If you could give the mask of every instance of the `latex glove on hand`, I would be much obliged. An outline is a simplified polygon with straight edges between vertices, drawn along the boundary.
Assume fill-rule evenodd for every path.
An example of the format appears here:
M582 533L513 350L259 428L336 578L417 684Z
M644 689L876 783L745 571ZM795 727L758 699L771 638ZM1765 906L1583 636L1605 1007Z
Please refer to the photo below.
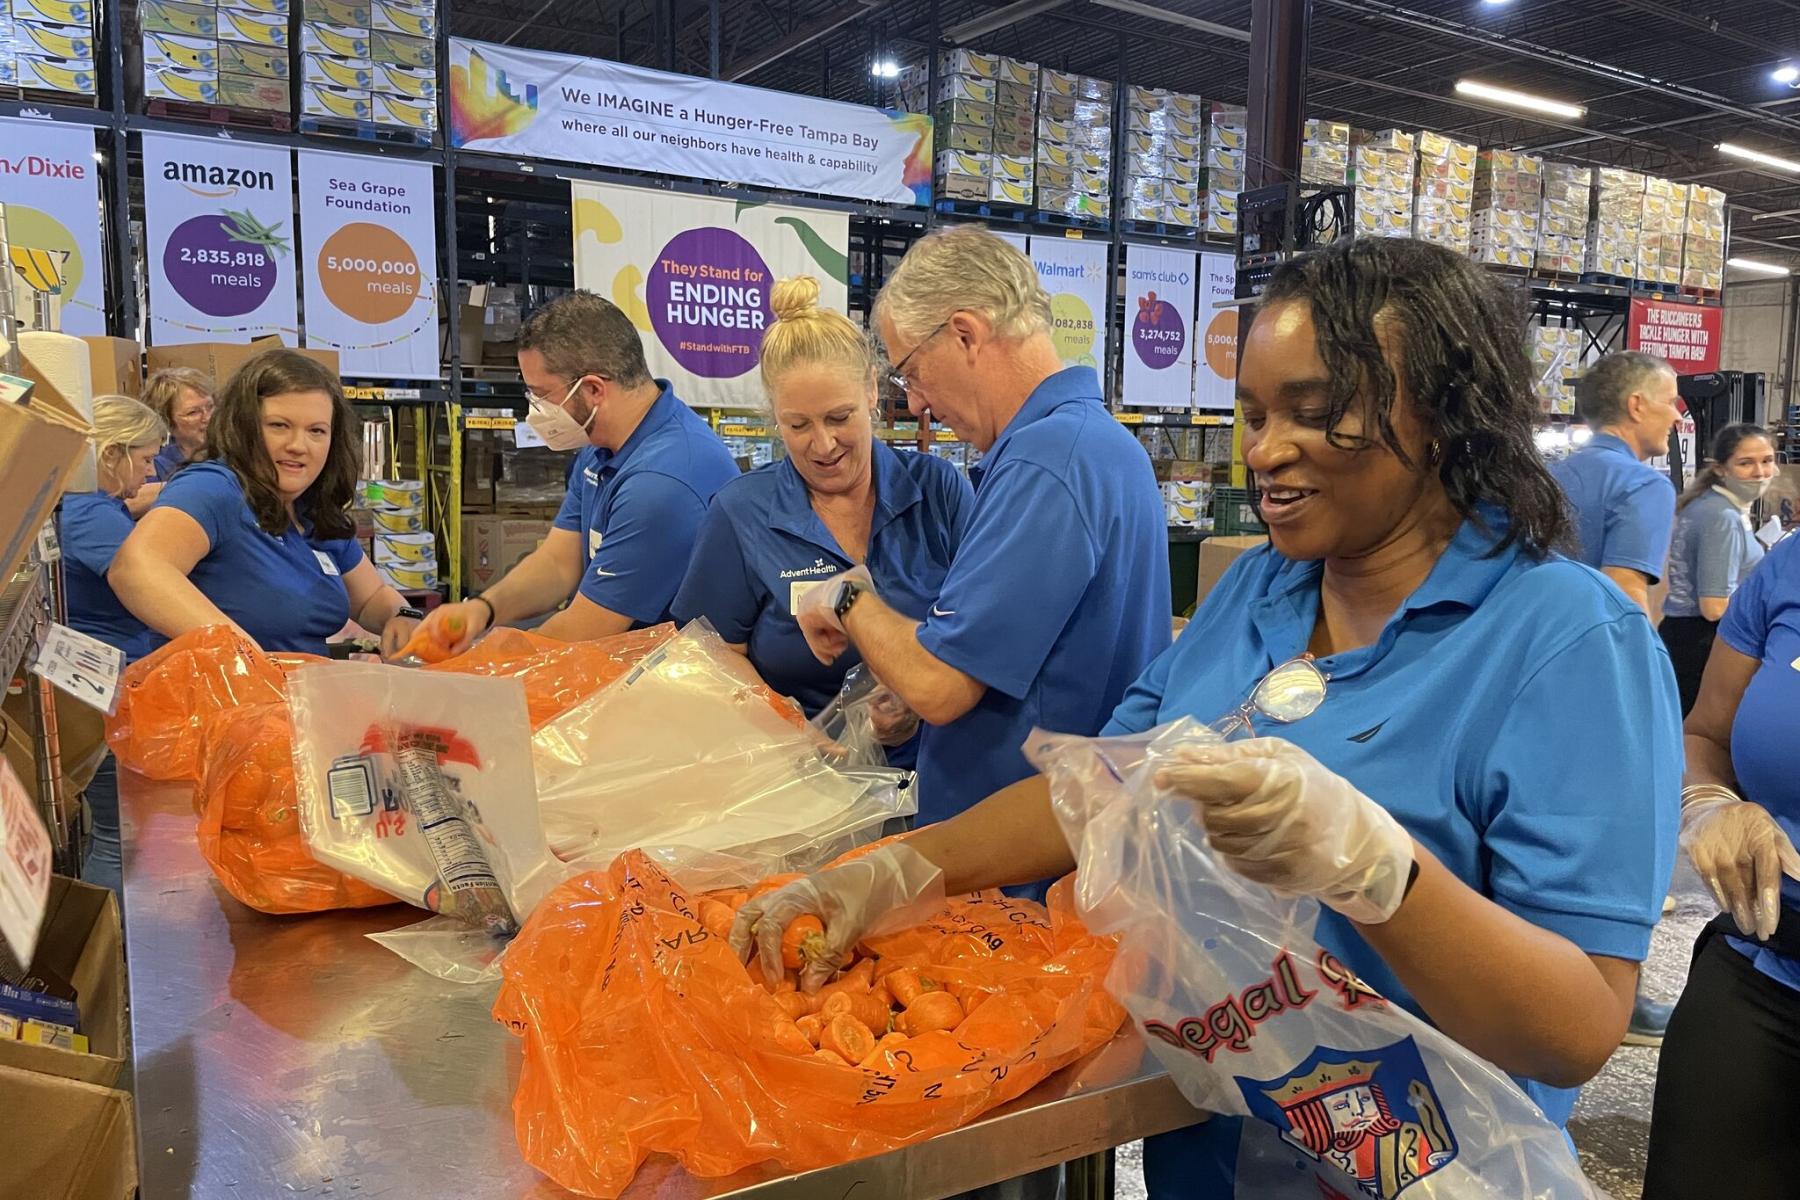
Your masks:
M1389 920L1403 900L1415 853L1412 838L1389 813L1298 747L1281 739L1261 738L1188 750L1182 760L1159 769L1157 784L1195 802L1213 848L1236 873L1280 892L1311 896L1352 920L1369 925Z
M815 915L823 922L826 954L811 961L800 977L801 990L813 993L850 959L857 944L867 936L911 928L944 904L943 873L934 863L900 841L835 867L828 868L746 902L740 907L729 935L731 948L744 961L758 953L765 978L773 985L782 978L781 943L784 930L800 916Z
M417 657L424 661L428 661L421 652L425 647L414 644L420 640L414 635L423 622L413 618L396 616L388 621L380 632L380 654L384 661L391 662L410 656Z
M918 729L919 717L897 694L879 683L875 692L871 694L869 712L875 738L882 746L891 748L903 745L912 738Z
M830 666L850 648L849 637L833 608L837 596L839 582L856 581L869 593L875 592L872 577L865 566L859 565L831 577L806 591L795 614L796 620L809 647L820 662Z
M465 652L487 629L490 610L486 602L464 601L457 603L440 605L431 611L413 632L410 640L395 654L387 654L385 632L383 649L384 657L390 659L411 656L427 663L441 662Z
M1684 803L1679 843L1723 910L1730 913L1744 936L1767 940L1776 931L1781 909L1780 890L1783 873L1800 881L1800 856L1789 837L1766 809L1720 788Z

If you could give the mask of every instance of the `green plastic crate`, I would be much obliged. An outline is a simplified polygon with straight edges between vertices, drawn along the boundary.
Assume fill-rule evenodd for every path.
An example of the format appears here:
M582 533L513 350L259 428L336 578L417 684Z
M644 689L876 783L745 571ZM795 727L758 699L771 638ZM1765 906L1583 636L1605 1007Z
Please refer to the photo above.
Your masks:
M1247 488L1215 487L1213 493L1214 534L1218 536L1247 535L1267 534L1267 526L1259 520L1255 498Z

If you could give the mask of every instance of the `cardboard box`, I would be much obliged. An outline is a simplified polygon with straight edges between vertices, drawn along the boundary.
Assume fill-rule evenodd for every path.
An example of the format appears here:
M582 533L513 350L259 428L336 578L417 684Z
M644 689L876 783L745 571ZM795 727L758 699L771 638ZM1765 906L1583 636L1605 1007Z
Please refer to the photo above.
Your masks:
M123 944L118 905L111 890L60 876L51 877L44 924L29 975L42 971L66 979L75 989L83 1033L89 1040L90 1053L19 1042L0 1041L0 1066L42 1073L108 1088L117 1081L123 1069L127 1047Z
M554 526L553 521L496 515L465 516L463 523L464 584L469 593L477 593L495 583L540 545Z
M87 450L90 428L78 410L21 355L21 374L35 384L27 404L0 402L0 582L11 579Z
M81 339L89 345L93 394L97 396L116 393L136 398L140 394L143 382L142 349L137 342L127 339L93 336Z
M136 1129L131 1096L126 1092L29 1071L0 1067L0 1110L12 1115L26 1114L19 1136L8 1138L8 1152L0 1157L0 1196L31 1197L35 1200L132 1200L138 1189Z
M278 337L271 335L246 345L216 342L191 343L181 345L149 347L146 355L148 368L151 372L168 367L192 367L205 373L220 386L246 362L255 355L282 345ZM339 358L336 351L303 348L296 351L317 361L335 375L339 373Z
M1204 602L1207 596L1219 582L1233 562L1244 553L1267 542L1267 536L1213 536L1200 543L1199 554L1196 606Z

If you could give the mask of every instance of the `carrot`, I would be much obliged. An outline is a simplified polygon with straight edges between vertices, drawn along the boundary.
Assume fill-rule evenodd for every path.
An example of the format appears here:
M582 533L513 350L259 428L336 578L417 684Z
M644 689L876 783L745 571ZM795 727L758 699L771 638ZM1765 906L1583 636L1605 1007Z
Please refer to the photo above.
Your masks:
M825 957L828 953L824 938L824 926L818 917L809 914L797 918L784 931L782 939L782 960L785 967L796 970L800 969L816 959Z
M935 980L922 976L916 967L906 967L895 971L886 976L887 987L895 1002L904 1007L909 1007L920 994L939 990L940 986Z
M802 1033L806 1035L813 1046L817 1047L824 1025L824 1018L816 1014L801 1017L796 1020L796 1025Z
M804 877L799 873L788 873L769 877L759 883L749 890L747 898L756 898L766 893L771 892L798 880Z
M972 1014L983 1004L995 994L985 990L970 989L962 999L964 1006L965 1014Z
M775 994L775 1001L789 1019L795 1020L810 1015L812 1008L810 998L799 992L784 992Z
M758 968L753 973L759 982L771 993L797 992L798 986L798 974L791 970L785 972L781 979L771 986Z
M711 894L710 898L726 906L735 914L736 910L742 906L748 896L747 890L741 888L716 892Z
M813 1052L812 1057L831 1064L841 1066L850 1066L849 1061L839 1054L827 1049L820 1049Z
M840 1014L827 1020L820 1037L820 1049L830 1051L842 1057L846 1063L859 1062L873 1051L876 1039L861 1022L847 1014Z
M840 981L862 988L872 987L875 976L875 961L870 958L862 958L840 976Z
M891 1015L887 1004L869 992L859 992L846 990L833 995L825 1000L820 1013L828 1019L841 1014L850 1015L864 1025L875 1037L881 1037L891 1030Z
M717 899L701 898L698 908L698 919L710 935L723 939L728 938L736 913Z
M771 1040L775 1047L784 1052L803 1055L812 1053L813 1045L792 1020L785 1018L778 1018L771 1023L772 1035Z
M889 1051L902 1049L908 1044L908 1040L903 1034L891 1033L879 1038L870 1054L860 1062L859 1066L867 1069L886 1070L890 1064L888 1057Z
M896 1021L899 1030L911 1038L936 1030L952 1030L962 1023L965 1015L960 1004L947 991L921 992Z

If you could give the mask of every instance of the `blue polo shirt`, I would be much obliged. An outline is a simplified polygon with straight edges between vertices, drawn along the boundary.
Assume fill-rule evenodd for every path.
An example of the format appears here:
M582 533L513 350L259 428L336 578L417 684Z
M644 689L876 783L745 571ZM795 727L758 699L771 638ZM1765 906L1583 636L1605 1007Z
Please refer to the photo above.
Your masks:
M315 539L292 527L277 536L260 528L235 474L221 462L199 462L184 467L159 493L155 507L179 509L199 524L209 540L209 550L189 574L190 582L266 651L327 654L326 640L340 631L350 618L348 596L342 576L365 560L356 539ZM169 640L151 630L148 649L155 649Z
M116 552L135 526L123 500L103 492L95 491L64 496L59 535L64 557L64 578L69 626L127 652L128 661L141 655L150 631L117 600L106 577Z
M1669 591L1662 611L1665 617L1699 617L1700 598L1727 599L1764 556L1763 546L1755 537L1747 512L1723 491L1714 487L1691 501L1677 516L1669 561Z
M848 671L861 660L854 649L832 665L821 664L809 649L792 614L802 592L854 564L813 509L806 484L789 459L748 472L719 489L702 524L688 572L672 608L681 623L705 616L728 643L747 645L748 660L776 691L794 697L811 717L837 694ZM873 444L871 464L875 497L865 562L883 601L905 616L922 621L943 584L974 497L969 482L949 463L930 455L894 451L878 439ZM912 755L889 754L891 763L910 767Z
M1486 558L1494 538L1467 521L1427 578L1391 619L1373 645L1318 661L1330 684L1318 711L1288 726L1259 724L1258 732L1291 740L1396 816L1404 827L1471 888L1589 953L1642 961L1673 870L1683 760L1678 692L1666 652L1643 613L1597 573L1557 556L1538 561L1515 547ZM1271 668L1304 652L1317 621L1322 564L1289 561L1265 546L1242 555L1207 598L1177 643L1134 684L1104 733L1136 733L1185 715L1210 722L1235 710ZM1222 1195L1234 1169L1239 1121L1215 1118L1201 1126L1150 1140L1145 1151L1146 1178L1155 1197ZM1385 996L1424 1017L1392 971L1342 917L1323 909L1314 936ZM1552 1122L1566 1123L1578 1091L1518 1080Z
M1731 734L1732 763L1740 794L1767 809L1793 842L1800 846L1800 770L1796 770L1793 749L1795 715L1800 713L1800 537L1790 535L1775 544L1761 564L1746 577L1731 598L1717 634L1730 648L1760 663L1738 706ZM1727 939L1732 946L1753 959L1758 971L1800 991L1800 963L1737 938ZM1782 904L1800 911L1800 882L1782 877Z
M171 478L175 472L185 464L186 460L177 444L172 440L162 446L154 458L150 482L165 482Z
M741 475L735 460L709 426L680 400L666 381L657 380L662 392L617 452L589 445L577 454L555 527L582 533L583 575L577 591L594 603L630 618L636 628L670 620L670 605L682 581L709 501L724 483Z
M1171 628L1165 511L1150 461L1139 443L1103 407L1097 374L1089 367L1070 367L1038 385L971 474L975 481L974 508L943 587L919 631L919 642L931 655L980 681L987 689L974 708L953 723L924 729L919 754L919 823L947 819L1033 772L1020 750L1033 728L1084 735L1096 734L1132 681L1169 643Z
M1612 434L1595 433L1585 445L1549 468L1565 493L1574 511L1578 545L1572 557L1593 568L1629 568L1644 574L1652 583L1661 578L1668 556L1677 496L1670 480L1638 459L1623 440Z

